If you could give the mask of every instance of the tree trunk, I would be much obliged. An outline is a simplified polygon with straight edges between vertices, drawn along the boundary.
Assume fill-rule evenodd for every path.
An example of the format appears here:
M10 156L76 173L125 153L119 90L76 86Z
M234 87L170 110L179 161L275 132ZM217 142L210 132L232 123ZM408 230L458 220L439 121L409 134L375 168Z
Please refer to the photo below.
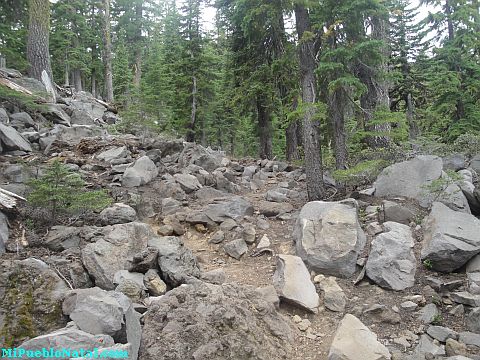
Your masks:
M65 87L69 87L70 85L70 71L69 66L67 60L67 55L65 58L65 67L64 78L65 76L64 83Z
M407 121L409 125L409 139L411 140L415 140L419 134L419 130L415 119L415 111L414 104L410 92L407 96L406 103L406 115Z
M388 71L387 63L388 55L388 47L386 43L388 40L387 21L377 16L372 19L373 26L372 33L372 37L376 40L385 41L382 51L382 61L375 68L364 64L360 64L359 77L367 88L367 90L361 97L360 102L364 112L364 129L375 134L366 137L367 144L372 148L381 148L389 146L391 140L389 136L391 129L391 124L387 122L372 124L371 122L376 111L381 109L386 110L390 108L389 89L389 85L385 78Z
M53 84L53 76L51 66L49 51L49 39L50 17L50 4L49 0L29 0L28 5L29 3L29 21L27 45L27 59L30 64L29 72L29 76L41 81L42 72L45 70Z
M328 103L331 121L333 129L335 151L336 169L341 170L346 169L347 161L347 155L345 127L345 121L348 115L348 106L349 100L344 88L339 88L328 95Z
M292 121L290 123L285 131L286 133L286 157L287 161L293 161L301 159L301 155L299 149L301 145L300 137L298 136L301 130L300 127L300 123L297 121Z
M79 92L83 90L82 83L82 79L81 72L79 69L75 69L73 72L73 77L75 90L78 92Z
M105 98L106 102L111 103L114 101L113 86L112 55L112 51L110 24L110 0L103 0L104 12L104 55L105 77Z
M452 11L451 7L450 2L451 1L447 0L445 2L445 13L447 18L448 38L451 41L453 41L455 36L454 32L454 28L452 16Z
M186 137L186 141L190 142L194 142L195 140L195 133L197 106L197 78L193 75L192 98L191 118L187 130Z
M142 38L142 30L141 23L143 16L143 1L139 1L136 6L135 9L137 24L137 32L135 36L135 42L136 40L135 49L135 63L134 76L133 83L134 87L139 88L141 80L142 72L142 55L143 51Z
M316 81L314 71L316 66L315 62L314 45L313 41L310 36L304 40L303 35L307 32L311 32L310 20L308 10L302 5L296 3L295 8L296 27L299 39L299 62L301 73L301 78L302 98L304 110L304 115L302 123L303 141L305 160L305 165L308 199L311 201L324 199L325 195L321 149L321 141L318 122L315 118L316 112L316 108L315 104L316 98Z
M272 137L271 120L270 113L266 106L264 105L264 101L259 97L257 97L256 108L257 106L257 113L259 136L259 142L260 146L259 151L259 155L261 159L270 159L273 157L272 146Z

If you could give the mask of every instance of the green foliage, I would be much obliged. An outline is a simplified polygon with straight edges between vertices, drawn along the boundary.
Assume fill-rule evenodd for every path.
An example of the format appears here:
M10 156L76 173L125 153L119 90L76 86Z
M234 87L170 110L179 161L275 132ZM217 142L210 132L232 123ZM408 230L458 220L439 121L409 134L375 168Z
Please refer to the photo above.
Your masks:
M371 183L388 164L388 162L384 160L370 160L368 161L361 162L351 168L344 170L335 170L333 173L333 177L338 181L346 185L356 187L362 185Z
M446 175L434 180L430 183L422 187L425 192L434 196L434 200L438 199L449 186L454 184L459 185L465 180L462 175L452 170L446 170Z
M5 86L0 85L0 101L8 102L14 105L27 112L40 112L45 109L41 104L37 104L34 97L29 95L24 94L10 89Z
M97 191L87 191L85 187L85 183L79 175L71 171L56 159L47 169L45 175L37 179L31 180L29 184L32 190L28 196L28 200L34 207L44 207L49 209L52 220L55 221L59 213L74 213L79 211L92 210L101 210L111 204L112 200L105 191L101 190Z
M433 267L433 263L431 259L425 259L423 262L424 267L429 270L431 270Z

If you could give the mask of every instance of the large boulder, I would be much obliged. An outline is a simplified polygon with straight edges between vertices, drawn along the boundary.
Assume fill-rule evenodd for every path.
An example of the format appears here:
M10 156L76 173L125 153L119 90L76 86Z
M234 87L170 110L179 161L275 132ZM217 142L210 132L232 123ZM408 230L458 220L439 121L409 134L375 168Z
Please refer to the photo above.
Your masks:
M71 319L79 329L93 335L97 335L104 334L112 336L115 341L121 343L130 343L132 346L132 353L129 359L136 359L139 351L141 330L139 316L135 311L131 302L126 296L121 293L111 291L107 292L97 287L93 288L73 290L66 297L62 307L63 313Z
M370 253L366 266L366 275L376 283L381 286L393 290L403 290L414 285L416 268L416 261L413 249L414 245L414 240L411 233L411 229L405 225L393 222L387 222L382 225L386 231L380 234L372 241Z
M100 229L100 235L93 239L94 242L87 244L82 251L82 259L85 267L94 280L96 285L107 290L113 290L115 287L113 281L115 273L119 270L128 269L130 265L128 259L146 249L148 241L156 236L150 226L144 223L132 222L131 223L121 224L106 227Z
M353 275L356 269L357 258L365 246L366 238L364 233L360 226L356 206L351 201L335 202L314 201L306 204L301 210L296 223L294 234L297 254L314 270L318 272L335 276L346 277Z
M316 291L315 287L310 278L310 274L302 259L296 256L288 255L279 255L277 261L277 267L273 277L274 286L280 298L285 301L293 304L309 311L316 312L319 305L319 297Z
M23 350L26 351L46 351L47 355L42 356L42 358L49 358L51 357L50 353L51 349L58 350L64 349L71 352L59 357L55 356L58 359L64 359L79 358L83 355L90 358L93 358L95 349L100 349L114 345L114 341L111 336L105 335L93 335L73 327L66 327L45 335L42 335L31 339L20 345L17 351Z
M451 272L461 267L477 254L480 253L480 220L469 214L454 211L441 203L434 203L430 215L426 218L424 226L424 240L421 255L422 260L427 261L431 264L432 269L443 272Z
M158 250L158 264L162 274L162 278L171 286L177 286L188 281L193 278L198 278L200 275L200 270L196 259L192 252L184 246L183 242L180 238L173 236L167 236L163 237L153 237L148 242L148 246L157 250Z
M374 184L375 190L375 196L382 197L391 197L400 196L418 200L421 206L428 207L432 202L432 196L429 195L425 187L442 176L443 163L441 158L436 156L419 156L414 159L394 164L384 169L378 177Z
M33 258L29 258L25 260L5 261L0 262L0 293L2 294L0 302L0 342L5 347L13 347L26 338L32 338L36 336L62 327L65 323L62 316L61 305L64 295L68 291L68 287L55 271L42 261Z
M93 126L79 125L75 125L71 127L66 127L64 126L58 127L58 131L56 134L55 140L66 143L70 145L77 145L82 139L87 138L93 137L100 136L104 134L104 132L101 128Z
M273 303L252 287L246 287L235 284L216 285L198 282L173 289L152 304L149 311L145 314L141 349L139 359L144 360L189 359L215 360L220 359L227 360L250 359L254 360L267 359L291 359L293 346L293 330L290 321L277 311Z
M100 218L101 222L105 225L112 225L131 222L136 221L137 217L136 211L128 205L121 203L116 203L111 206L102 210L100 214Z
M391 356L387 348L377 340L377 336L372 332L357 318L350 314L346 314L340 323L335 334L328 356L328 360L390 360Z
M115 147L108 150L104 151L97 155L97 159L108 162L110 162L114 160L125 158L130 155L130 152L125 145L120 147Z
M147 184L157 177L159 171L155 163L146 156L143 156L136 160L133 166L127 168L123 176L122 181L122 185L126 187L136 187Z
M175 180L179 183L183 190L188 194L200 189L202 186L196 177L190 174L187 174L182 173L178 174L174 175Z
M18 150L22 151L31 152L32 148L29 142L18 133L13 127L5 125L0 123L0 145L5 149L15 151L13 150Z
M224 157L222 153L213 150L209 148L205 148L200 145L195 144L191 143L185 143L183 151L180 153L178 161L180 167L185 168L189 165L192 164L199 166L209 172L212 172L219 167L222 166L222 160Z
M212 201L212 203L203 209L203 215L204 214L213 221L217 223L220 223L230 218L237 221L248 215L249 216L253 215L254 210L252 205L248 201L243 198L238 196L234 196L226 200Z
M66 126L71 126L70 117L62 108L62 107L56 104L48 104L42 114L46 119L51 121L56 124L58 124Z

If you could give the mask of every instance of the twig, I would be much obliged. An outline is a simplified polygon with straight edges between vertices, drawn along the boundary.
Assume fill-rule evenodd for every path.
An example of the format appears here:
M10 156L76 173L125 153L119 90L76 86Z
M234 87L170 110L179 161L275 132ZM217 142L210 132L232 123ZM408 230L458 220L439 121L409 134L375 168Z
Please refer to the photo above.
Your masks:
M67 283L71 290L74 290L74 288L66 277L54 266L53 267L53 268L58 275Z

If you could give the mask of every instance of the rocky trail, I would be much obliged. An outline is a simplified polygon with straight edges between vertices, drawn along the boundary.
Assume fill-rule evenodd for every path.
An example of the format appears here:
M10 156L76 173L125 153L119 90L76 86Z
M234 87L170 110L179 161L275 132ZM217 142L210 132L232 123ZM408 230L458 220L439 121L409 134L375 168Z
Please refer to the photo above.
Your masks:
M115 358L114 352L127 351L129 359L330 359L365 360L480 359L480 234L478 178L480 155L468 160L459 153L446 158L421 154L385 168L371 187L344 198L335 193L328 201L307 202L304 170L278 160L230 159L220 152L182 141L157 137L108 134L104 124L115 115L86 95L55 106L59 117L39 125L14 107L0 108L0 188L23 197L28 195L28 180L43 174L55 158L83 177L91 189L106 189L115 203L98 213L83 213L60 219L62 225L48 226L45 214L19 198L15 209L0 208L1 267L0 278L0 340L2 347L32 350L59 346L79 351L99 348L107 358ZM448 181L447 169L462 175L462 182ZM426 191L429 185L444 178L440 191ZM325 180L333 190L336 183L326 175Z

